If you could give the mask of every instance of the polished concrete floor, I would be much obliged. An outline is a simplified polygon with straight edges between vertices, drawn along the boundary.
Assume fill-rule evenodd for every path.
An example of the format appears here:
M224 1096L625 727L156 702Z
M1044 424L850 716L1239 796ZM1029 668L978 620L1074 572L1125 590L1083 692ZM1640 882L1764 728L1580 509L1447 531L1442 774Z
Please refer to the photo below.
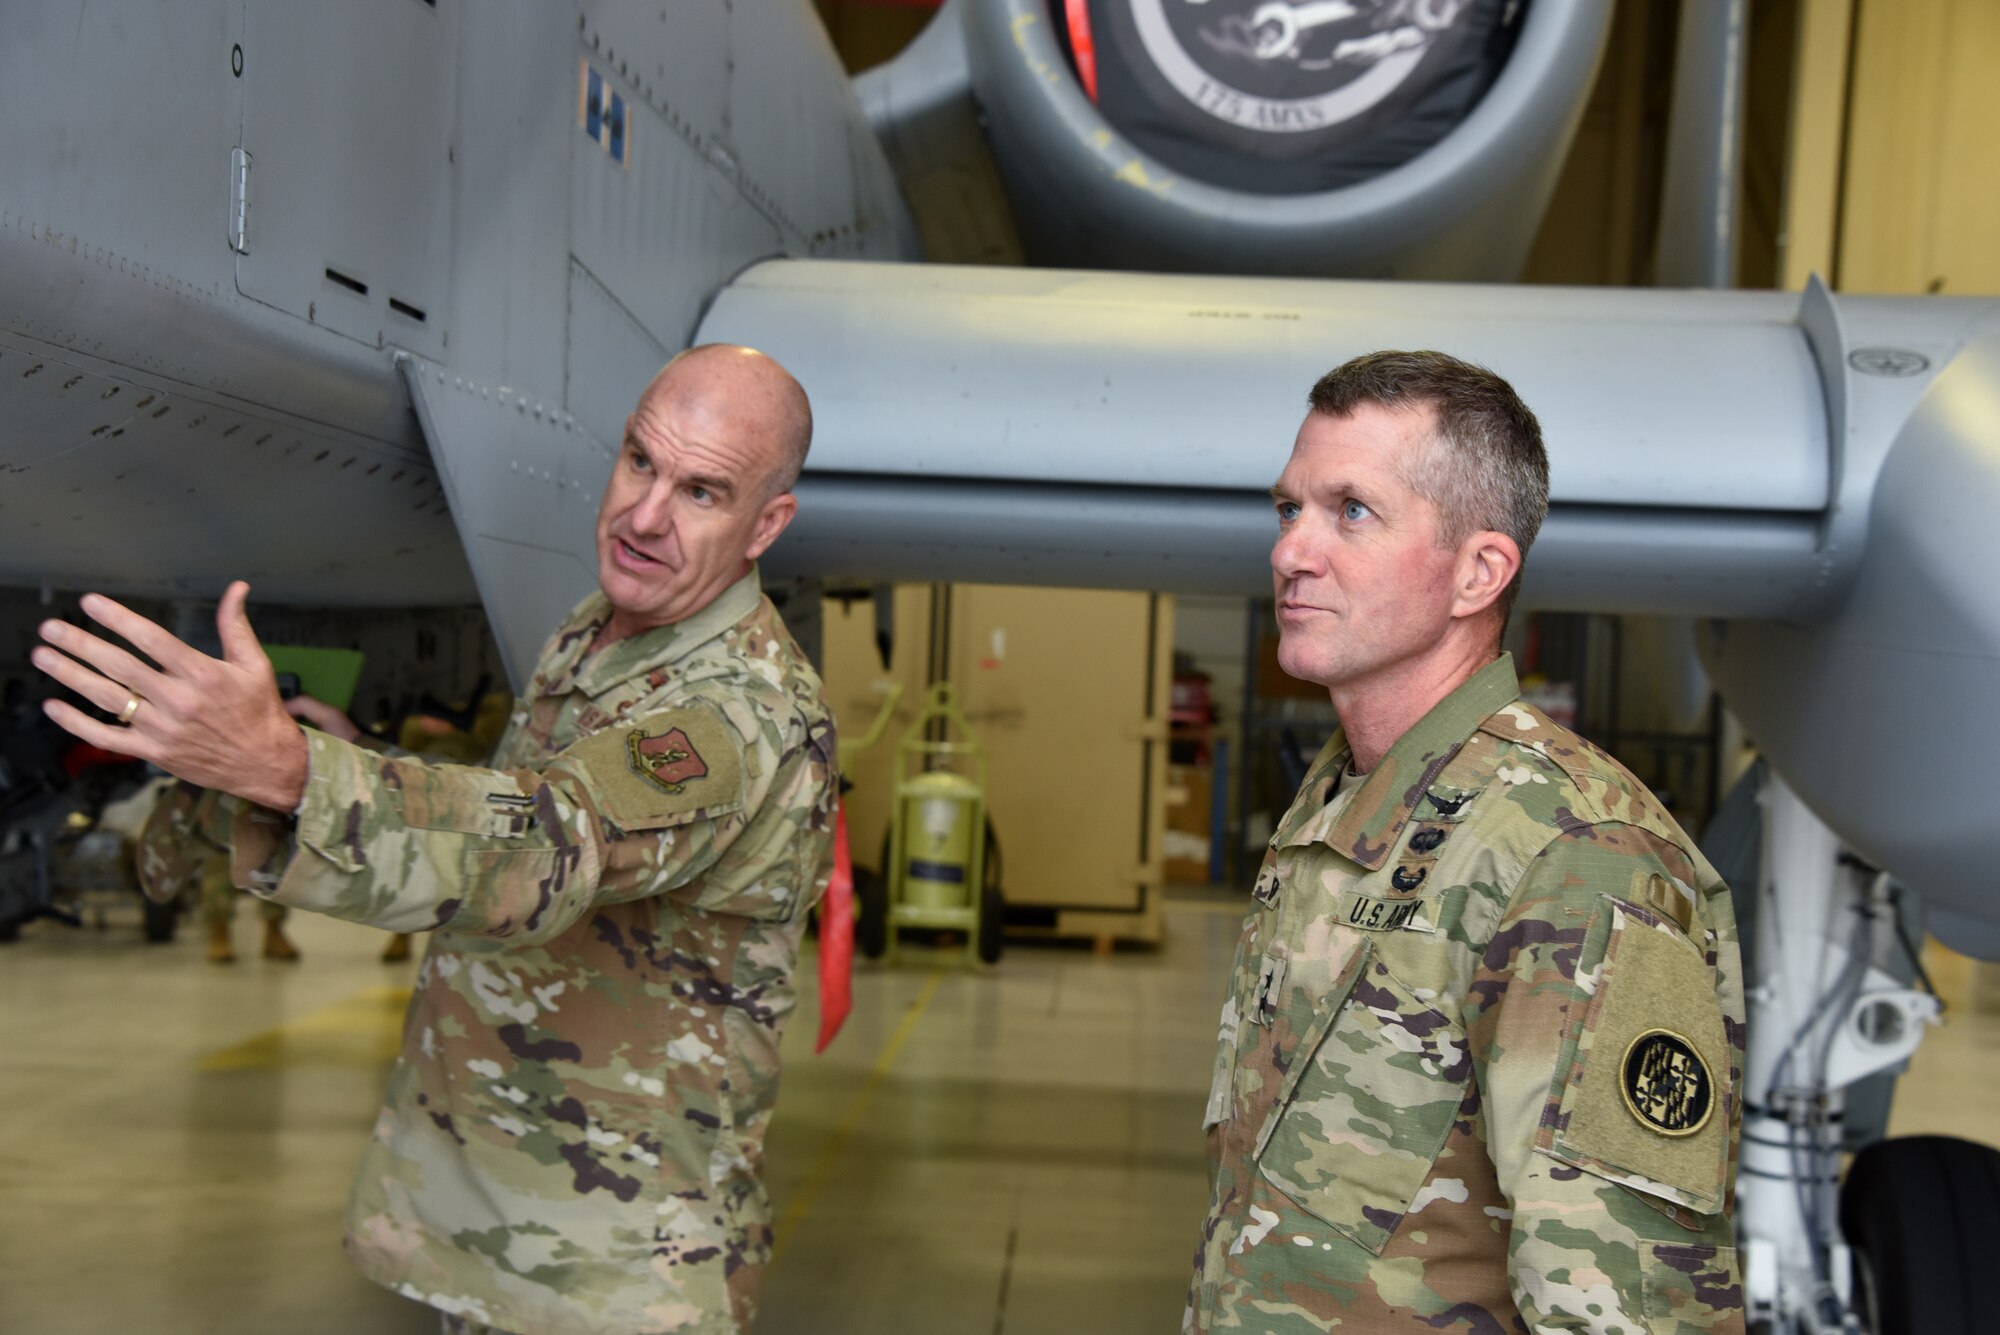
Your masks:
M789 1030L782 1096L767 1150L780 1247L767 1287L760 1335L908 1332L1157 1332L1176 1329L1204 1189L1200 1127L1219 994L1240 916L1235 903L1177 901L1167 948L1100 956L1075 948L1016 946L995 972L968 973L953 956L907 955L894 970L863 966L848 1027L824 1057L810 1053L818 1019L813 988ZM210 967L194 932L165 947L142 944L135 909L119 907L104 932L37 923L0 952L0 1006L7 1016L0 1087L0 1331L12 1335L338 1335L434 1332L435 1317L357 1277L337 1243L348 1178L375 1111L413 966L378 963L380 934L301 914L290 923L305 960L286 966L254 957L259 923L246 905L236 925L240 963Z
M781 1231L759 1335L1153 1333L1175 1330L1204 1189L1199 1127L1217 1004L1242 901L1193 891L1172 901L1164 949L1102 956L1071 948L1015 946L997 972L970 974L944 958L907 957L896 969L864 968L848 1028L825 1057L810 1055L818 1018L810 998L790 1029L783 1095L769 1145L769 1173ZM434 1317L357 1277L342 1260L337 1233L349 1175L374 1111L412 966L377 963L379 934L295 914L303 963L207 966L192 934L167 947L141 944L135 910L120 907L104 932L38 924L0 954L5 1060L0 1076L0 1330L8 1335L338 1335L434 1332ZM1961 961L1936 961L1954 1021L1921 1050L1897 1104L1895 1132L1938 1131L2000 1141L2000 1020ZM254 945L258 924L246 908L238 923L239 949Z

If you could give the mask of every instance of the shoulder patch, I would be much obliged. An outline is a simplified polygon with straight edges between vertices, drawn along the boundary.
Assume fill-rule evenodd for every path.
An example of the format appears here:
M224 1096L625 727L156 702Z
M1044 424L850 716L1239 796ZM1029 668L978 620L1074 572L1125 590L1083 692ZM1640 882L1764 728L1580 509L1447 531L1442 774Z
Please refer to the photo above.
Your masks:
M1734 1075L1713 971L1698 948L1670 924L1613 897L1603 897L1576 974L1584 1003L1573 1007L1558 1076L1537 1144L1554 1157L1695 1213L1713 1214L1725 1203Z
M585 787L604 815L623 830L658 829L742 808L745 772L745 743L714 706L703 702L618 722L572 746L557 761Z
M669 795L678 796L685 792L688 784L709 777L708 765L684 729L676 727L662 733L650 734L642 727L627 731L627 754L632 770Z
M1639 1034L1626 1048L1620 1074L1620 1087L1627 1109L1648 1129L1672 1138L1698 1134L1707 1124L1716 1103L1713 1076L1696 1046L1686 1037L1667 1029L1653 1028Z

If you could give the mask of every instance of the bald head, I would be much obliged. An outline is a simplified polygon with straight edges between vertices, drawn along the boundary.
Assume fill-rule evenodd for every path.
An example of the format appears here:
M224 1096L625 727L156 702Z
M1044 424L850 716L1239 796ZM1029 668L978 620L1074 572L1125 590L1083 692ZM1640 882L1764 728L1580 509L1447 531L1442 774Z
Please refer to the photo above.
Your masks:
M609 641L679 621L696 613L750 572L796 514L797 500L791 493L810 443L811 414L803 389L777 362L750 348L704 344L675 357L648 385L630 417L599 508L597 531L600 587L612 611L602 636Z
M803 387L778 361L756 350L735 344L713 343L690 347L673 358L657 373L640 398L641 407L654 402L703 419L717 432L755 446L765 470L762 492L767 499L790 491L800 475L811 443L812 413Z

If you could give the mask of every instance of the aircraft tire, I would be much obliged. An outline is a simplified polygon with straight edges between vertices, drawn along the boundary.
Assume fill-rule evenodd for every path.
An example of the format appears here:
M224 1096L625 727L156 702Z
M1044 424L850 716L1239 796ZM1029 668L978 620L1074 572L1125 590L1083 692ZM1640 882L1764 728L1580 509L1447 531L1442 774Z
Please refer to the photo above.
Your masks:
M1856 1155L1840 1193L1841 1230L1855 1253L1857 1303L1872 1320L1870 1335L1969 1335L1991 1329L1992 1309L1982 1295L1990 1291L1992 1258L2000 1252L2000 1150L1954 1137L1918 1136L1879 1141Z
M880 874L864 867L853 868L855 909L855 945L862 955L871 960L881 958L888 948L889 909L886 883Z

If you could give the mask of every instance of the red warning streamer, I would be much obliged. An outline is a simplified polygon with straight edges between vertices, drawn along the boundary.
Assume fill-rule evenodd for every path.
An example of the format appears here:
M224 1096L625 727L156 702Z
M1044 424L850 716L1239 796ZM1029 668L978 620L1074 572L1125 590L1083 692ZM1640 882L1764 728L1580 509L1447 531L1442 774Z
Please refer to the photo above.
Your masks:
M1066 0L1065 10L1070 43L1080 81L1088 98L1095 104L1098 99L1096 58L1087 0Z
M823 1052L836 1036L852 1008L852 963L854 926L853 873L844 800L837 811L834 847L834 864L829 883L821 904L818 960L820 995L820 1027L815 1053Z

